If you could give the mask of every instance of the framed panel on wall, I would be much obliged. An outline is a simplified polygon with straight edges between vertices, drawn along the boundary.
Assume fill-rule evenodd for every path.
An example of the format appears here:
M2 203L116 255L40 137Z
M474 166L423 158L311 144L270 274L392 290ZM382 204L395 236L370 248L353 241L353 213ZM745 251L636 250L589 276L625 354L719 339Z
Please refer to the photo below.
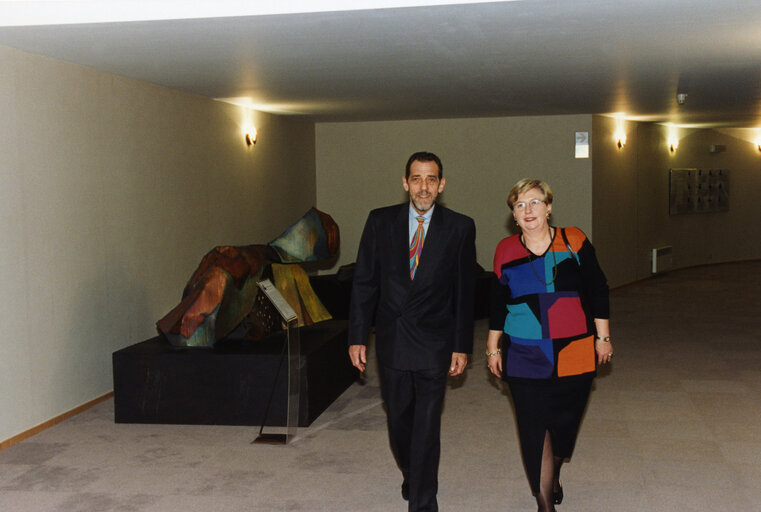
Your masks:
M695 213L706 213L726 211L729 209L729 171L725 169L704 170L700 169L670 169L669 194L669 215L677 215Z

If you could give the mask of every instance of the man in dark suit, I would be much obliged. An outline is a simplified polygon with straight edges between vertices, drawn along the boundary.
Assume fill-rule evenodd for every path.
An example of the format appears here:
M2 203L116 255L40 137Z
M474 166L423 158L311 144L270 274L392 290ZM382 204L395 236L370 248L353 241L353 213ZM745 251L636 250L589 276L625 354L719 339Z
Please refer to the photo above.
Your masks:
M403 474L402 497L409 502L409 511L437 511L438 470L440 451L440 425L447 375L461 375L467 363L467 354L472 353L475 267L475 226L472 219L436 204L436 199L445 186L440 159L432 153L420 152L412 155L408 161L402 184L411 201L370 211L361 239L354 273L349 320L349 355L354 366L364 372L366 364L366 343L374 319L381 391L387 410L390 443L395 459Z

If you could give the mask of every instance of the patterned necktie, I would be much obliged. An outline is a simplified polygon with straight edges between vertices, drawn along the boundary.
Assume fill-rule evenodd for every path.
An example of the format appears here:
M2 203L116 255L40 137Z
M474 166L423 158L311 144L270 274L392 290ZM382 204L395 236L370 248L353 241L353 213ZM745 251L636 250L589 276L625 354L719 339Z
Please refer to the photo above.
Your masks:
M416 218L419 224L410 245L409 255L410 261L410 279L414 279L415 274L419 263L420 255L422 251L424 238L424 230L423 225L425 218L421 216Z

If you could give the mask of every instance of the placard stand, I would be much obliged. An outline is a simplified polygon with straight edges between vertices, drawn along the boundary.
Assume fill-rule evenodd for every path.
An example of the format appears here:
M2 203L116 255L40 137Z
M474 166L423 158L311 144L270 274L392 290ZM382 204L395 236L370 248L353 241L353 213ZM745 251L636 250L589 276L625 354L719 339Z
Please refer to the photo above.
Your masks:
M286 326L286 335L271 390L258 435L251 444L286 444L296 435L299 422L300 384L300 330L296 314L271 281L267 279L257 283L260 289L278 312ZM283 363L287 355L288 365L287 417L286 421L285 432L273 433L263 433L270 407Z

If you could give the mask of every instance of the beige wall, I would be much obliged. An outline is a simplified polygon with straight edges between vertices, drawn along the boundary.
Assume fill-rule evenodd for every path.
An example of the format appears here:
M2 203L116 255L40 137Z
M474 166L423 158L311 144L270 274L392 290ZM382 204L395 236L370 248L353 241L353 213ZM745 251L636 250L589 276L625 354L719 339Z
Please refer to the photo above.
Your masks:
M681 130L679 147L673 155L667 150L668 127L647 123L623 122L605 116L555 116L541 117L461 119L317 124L317 201L320 208L333 215L341 228L342 247L338 265L353 262L363 225L369 209L406 200L400 183L406 158L416 150L430 150L442 157L448 185L443 195L443 204L474 217L477 227L477 257L482 266L489 268L495 243L510 232L505 197L512 183L525 176L535 176L549 181L556 194L553 216L555 225L578 225L590 235L612 287L650 277L650 252L653 247L673 245L675 268L761 257L761 224L758 198L761 194L761 153L752 142L757 134L740 130ZM730 169L730 212L672 216L668 214L669 168L721 168ZM578 160L573 157L574 131L590 131L592 143L592 159ZM621 129L627 136L626 146L618 150L613 136ZM712 154L707 150L710 144L727 146L726 152Z
M0 280L4 302L0 316L0 442L113 389L110 354L115 350L155 335L154 322L177 303L186 281L206 252L216 245L269 242L315 203L314 124L250 111L195 96L0 47ZM261 137L253 150L246 147L240 131L246 115L252 116Z
M679 144L674 154L668 150L669 127L645 123L627 123L627 144L622 150L616 149L613 139L617 121L595 115L593 144L594 220L595 245L611 284L620 285L650 276L650 252L653 247L672 245L674 266L679 268L711 263L761 258L761 210L758 199L761 195L761 153L753 143L754 133L743 130L680 129L677 133ZM730 209L726 212L670 216L669 211L669 172L671 168L726 169L730 170ZM726 152L709 153L709 145L725 145Z
M613 119L594 115L592 140L593 188L593 227L595 235L594 242L598 257L609 281L613 285L635 281L637 274L637 212L639 207L637 183L638 170L637 150L639 143L638 123L625 122L620 125ZM614 136L619 128L626 133L626 145L621 149L617 148Z
M575 131L592 131L592 116L566 116L339 123L318 123L316 127L317 151L317 206L332 215L341 228L342 245L338 265L354 262L361 232L369 210L407 200L401 185L405 163L411 153L422 150L432 151L441 157L447 182L442 198L444 205L475 218L477 229L477 257L480 264L490 270L495 245L512 232L508 230L509 211L505 203L508 190L519 179L530 176L547 180L555 191L554 222L558 225L576 225L592 235L592 160L574 158Z

